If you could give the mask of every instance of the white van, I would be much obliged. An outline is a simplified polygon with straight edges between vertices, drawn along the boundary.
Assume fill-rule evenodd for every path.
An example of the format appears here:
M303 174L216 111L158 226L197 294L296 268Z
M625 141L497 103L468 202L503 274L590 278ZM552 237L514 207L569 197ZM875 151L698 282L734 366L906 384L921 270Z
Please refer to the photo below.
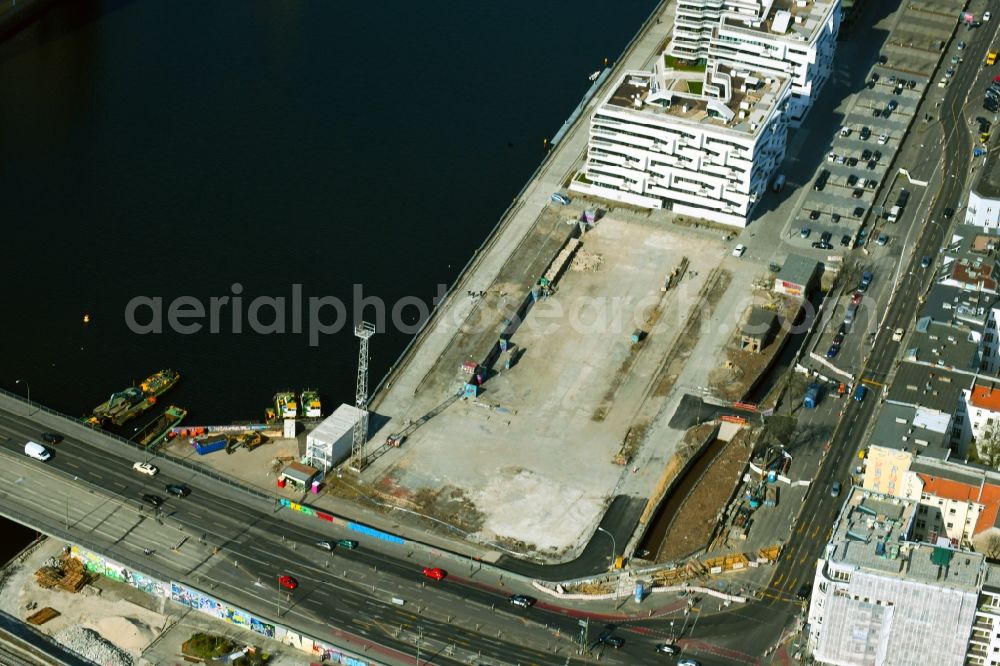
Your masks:
M43 445L30 441L25 444L24 454L39 461L46 461L51 458L51 454Z

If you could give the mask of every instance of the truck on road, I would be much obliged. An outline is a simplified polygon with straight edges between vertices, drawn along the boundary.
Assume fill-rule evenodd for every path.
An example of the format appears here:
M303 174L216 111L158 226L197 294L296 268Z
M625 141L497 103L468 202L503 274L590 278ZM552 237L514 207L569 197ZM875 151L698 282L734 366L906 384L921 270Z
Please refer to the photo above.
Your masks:
M815 409L819 401L821 387L818 383L814 382L807 387L803 402L803 407L807 409Z

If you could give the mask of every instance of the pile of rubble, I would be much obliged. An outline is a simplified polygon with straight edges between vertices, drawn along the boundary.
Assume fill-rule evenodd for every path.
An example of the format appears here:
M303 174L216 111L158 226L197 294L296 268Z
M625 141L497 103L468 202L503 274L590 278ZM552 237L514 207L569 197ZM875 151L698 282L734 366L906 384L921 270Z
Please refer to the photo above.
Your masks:
M64 590L75 593L87 583L88 575L82 563L67 553L58 558L50 557L43 566L34 573L39 586L45 589L58 587Z
M129 654L120 649L93 630L76 625L69 627L55 636L56 640L70 650L102 666L133 666L133 660Z
M581 250L576 253L571 262L570 269L574 271L595 271L604 263L604 259L602 255L594 253L589 253L583 250Z

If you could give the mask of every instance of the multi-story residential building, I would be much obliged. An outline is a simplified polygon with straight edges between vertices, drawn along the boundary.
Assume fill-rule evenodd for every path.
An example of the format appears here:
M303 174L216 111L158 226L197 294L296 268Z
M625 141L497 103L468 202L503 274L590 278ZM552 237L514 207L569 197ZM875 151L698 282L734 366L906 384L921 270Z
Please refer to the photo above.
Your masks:
M816 662L841 665L960 666L965 662L977 616L980 595L989 569L982 554L954 549L944 545L915 542L912 537L918 504L912 501L853 488L836 521L823 558L818 560L808 614L809 645Z
M935 415L948 420L951 424L951 430L948 435L947 446L953 451L964 457L967 445L971 438L971 432L967 426L966 404L962 391L972 385L973 376L935 365L904 361L899 365L892 383L888 388L886 395L886 404L907 405L919 409L928 416Z
M784 156L788 122L780 107L789 94L789 78L739 70L714 62L702 71L682 71L666 68L662 57L654 72L627 71L594 112L586 165L570 184L571 190L647 208L670 208L675 212L742 227Z
M669 56L691 61L706 60L790 78L793 86L786 111L792 126L799 126L831 72L841 17L841 2L834 0L678 0L671 41L667 52Z
M963 393L967 404L966 412L972 437L977 440L985 436L1000 434L1000 388L991 382L979 380L970 389L966 389Z
M964 222L984 229L1000 229L1000 152L993 150L987 153L986 160L976 182L970 190L969 199Z

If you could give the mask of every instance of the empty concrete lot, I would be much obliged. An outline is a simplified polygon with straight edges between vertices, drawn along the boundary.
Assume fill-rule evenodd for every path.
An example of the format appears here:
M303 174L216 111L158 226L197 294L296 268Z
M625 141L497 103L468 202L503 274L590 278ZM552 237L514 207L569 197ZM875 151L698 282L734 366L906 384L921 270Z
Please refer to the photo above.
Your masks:
M662 364L690 312L697 311L698 295L729 250L717 237L697 235L662 224L616 219L612 214L583 236L579 256L598 268L565 271L552 296L534 305L511 340L525 351L517 364L488 379L478 400L456 400L414 431L402 448L390 450L364 472L362 479L387 498L462 527L478 540L497 541L546 556L570 554L589 537L623 476L632 474L632 467L612 463L642 407L650 397ZM438 389L420 391L406 404L390 396L380 409L397 427L447 400L458 381L458 368L439 365L421 385ZM662 293L665 278L687 258L688 265L676 287ZM636 346L630 336L638 328L650 333ZM481 308L494 307L484 298Z

